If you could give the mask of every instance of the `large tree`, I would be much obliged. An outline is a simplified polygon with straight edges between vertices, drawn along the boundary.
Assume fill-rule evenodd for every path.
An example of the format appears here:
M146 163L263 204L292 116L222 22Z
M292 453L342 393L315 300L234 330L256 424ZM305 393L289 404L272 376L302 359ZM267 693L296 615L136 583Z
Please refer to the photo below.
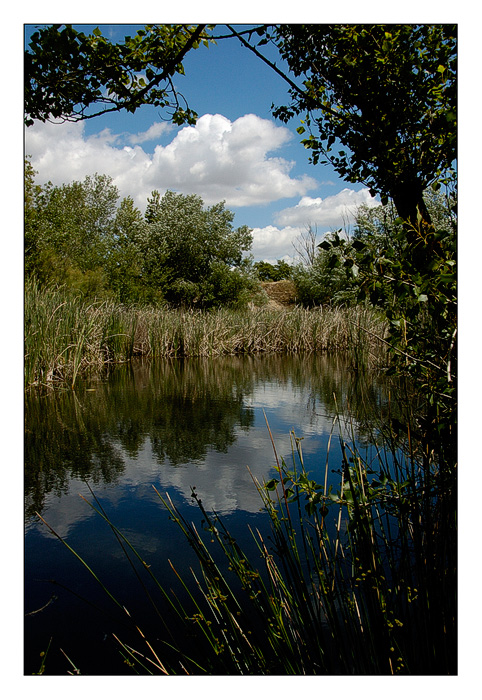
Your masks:
M89 278L89 285L95 280L95 286L103 285L104 270L111 245L112 231L119 192L109 176L96 174L68 184L56 186L49 182L42 187L33 185L34 170L27 159L26 165L25 228L25 244L26 272L35 274L40 281L54 280L58 282L71 282L74 276L83 288Z
M455 25L369 25L281 25L257 30L253 35L263 34L258 46L269 40L274 43L291 71L291 76L263 58L288 81L291 104L274 108L274 115L287 122L297 114L305 117L297 131L304 136L303 143L310 152L314 164L324 157L346 181L366 184L373 195L380 194L383 204L392 198L400 217L416 226L420 216L429 223L430 217L424 202L424 191L447 177L456 158L456 103L457 33ZM263 59L259 49L238 33L240 40ZM301 77L302 84L294 82Z
M252 238L250 229L246 225L233 230L232 223L235 215L226 209L223 202L204 209L203 200L197 195L185 195L169 191L161 198L158 192L154 191L148 201L143 243L145 281L152 288L158 288L166 300L174 304L203 307L208 307L223 304L237 304L243 301L243 292L253 284L245 268L249 262L242 257L251 248Z

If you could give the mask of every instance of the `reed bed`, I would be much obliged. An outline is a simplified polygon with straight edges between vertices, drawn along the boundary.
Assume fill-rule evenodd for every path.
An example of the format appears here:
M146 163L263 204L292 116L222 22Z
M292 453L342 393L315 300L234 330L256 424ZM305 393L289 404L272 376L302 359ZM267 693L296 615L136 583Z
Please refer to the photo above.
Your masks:
M381 355L382 344L379 339L386 335L386 325L380 313L368 307L356 307L344 309L305 309L301 307L283 310L266 307L242 311L222 309L207 312L147 306L125 306L108 301L89 302L60 288L40 289L35 281L27 280L25 292L25 381L27 386L60 383L74 384L77 378L92 369L100 369L109 363L126 362L136 356L156 358L205 357L265 352L326 352L349 353L358 367L360 362L369 363ZM368 335L361 329L370 331Z

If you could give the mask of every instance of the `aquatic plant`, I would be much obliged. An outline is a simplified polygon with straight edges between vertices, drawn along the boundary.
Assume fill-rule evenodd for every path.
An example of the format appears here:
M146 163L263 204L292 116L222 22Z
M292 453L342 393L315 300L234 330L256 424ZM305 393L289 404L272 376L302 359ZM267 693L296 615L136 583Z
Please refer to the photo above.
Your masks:
M63 288L53 286L41 289L33 279L27 279L25 288L25 386L65 384L74 385L78 377L93 369L99 370L109 364L129 361L136 356L163 358L182 357L207 357L264 352L344 352L354 357L353 365L360 368L361 356L367 364L383 360L383 345L380 340L386 333L386 324L380 312L364 306L341 309L304 309L300 307L282 310L265 307L243 311L224 309L208 311L172 309L164 306L126 306L108 301L90 303ZM359 329L368 329L372 335L363 335Z
M253 480L270 523L270 537L251 531L259 555L248 557L217 514L208 512L194 488L191 494L199 510L200 526L186 519L167 494L156 493L194 551L200 566L189 575L177 573L176 562L168 562L179 579L179 591L166 591L155 572L112 521L96 499L89 505L109 524L151 602L159 623L155 641L143 633L144 623L133 616L104 588L131 624L132 635L116 640L127 663L139 673L186 674L360 674L456 674L456 557L453 494L439 479L436 463L428 467L414 458L414 452L380 446L377 459L369 464L351 440L341 439L340 483L337 491L327 487L328 454L324 482L316 483L305 470L301 439L291 432L292 463L289 467L278 455L272 438L277 476L264 483ZM57 535L97 579L95 574L66 541ZM146 582L150 581L161 600L157 600Z

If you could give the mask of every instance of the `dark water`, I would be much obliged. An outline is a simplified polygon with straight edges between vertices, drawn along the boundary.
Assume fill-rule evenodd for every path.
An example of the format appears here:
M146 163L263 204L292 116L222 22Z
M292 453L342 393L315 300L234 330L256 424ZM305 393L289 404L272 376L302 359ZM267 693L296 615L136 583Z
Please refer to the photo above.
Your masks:
M93 502L89 486L114 524L126 535L166 589L179 586L168 562L169 558L181 572L197 563L178 526L170 520L152 486L169 495L185 516L199 525L201 518L190 494L194 486L207 510L216 510L250 556L257 556L246 526L268 530L260 499L247 468L260 480L275 477L273 450L264 416L265 411L279 454L291 463L290 430L303 439L304 464L316 480L324 480L327 451L337 410L341 412L341 425L336 425L330 445L329 482L338 483L341 458L338 436L341 430L374 456L376 452L369 437L373 418L387 414L387 400L381 383L354 375L341 360L312 356L269 356L141 363L115 369L108 378L87 381L72 391L60 391L43 396L29 395L26 400L25 479L26 538L25 543L25 674L37 672L41 654L51 641L45 673L64 674L73 669L61 649L84 674L121 674L127 672L111 634L128 634L123 617L95 579L69 549L52 534L36 515L36 511L79 554L104 584L142 625L154 641L160 630L148 600L109 526L81 497Z

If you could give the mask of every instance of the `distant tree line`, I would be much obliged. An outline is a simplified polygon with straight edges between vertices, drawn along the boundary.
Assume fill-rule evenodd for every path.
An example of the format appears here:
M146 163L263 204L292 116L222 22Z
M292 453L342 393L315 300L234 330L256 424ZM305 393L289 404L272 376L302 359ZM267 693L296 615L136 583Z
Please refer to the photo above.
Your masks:
M118 204L119 193L111 178L105 175L88 176L82 181L59 186L35 184L35 171L27 159L25 185L25 267L27 275L34 275L41 284L58 283L90 297L112 298L122 303L160 303L205 308L222 305L237 306L245 304L258 285L251 257L245 255L252 246L251 230L246 226L233 228L234 215L222 202L206 208L200 196L178 194L168 190L162 198L158 191L151 192L144 217L129 195Z
M319 243L316 239L316 228L310 227L293 244L298 257L293 264L279 258L275 264L265 261L254 262L249 252L252 244L252 233L246 225L233 229L234 214L221 202L206 208L200 196L180 194L168 191L162 197L156 189L152 192L143 215L129 195L119 202L119 192L109 176L96 174L78 182L56 186L51 183L41 186L35 184L35 172L28 158L25 165L25 269L27 275L34 275L41 284L57 283L89 297L110 298L122 303L169 303L175 306L210 308L217 306L243 307L259 293L259 282L292 280L296 288L297 299L303 306L334 305L351 305L359 301L367 271L381 251L392 260L403 258L403 227L392 204L375 207L360 206L356 213L353 236L342 236L339 230L326 234ZM429 190L425 195L427 209L446 246L455 247L456 223L455 196ZM370 295L371 303L383 305L390 282L379 276Z

